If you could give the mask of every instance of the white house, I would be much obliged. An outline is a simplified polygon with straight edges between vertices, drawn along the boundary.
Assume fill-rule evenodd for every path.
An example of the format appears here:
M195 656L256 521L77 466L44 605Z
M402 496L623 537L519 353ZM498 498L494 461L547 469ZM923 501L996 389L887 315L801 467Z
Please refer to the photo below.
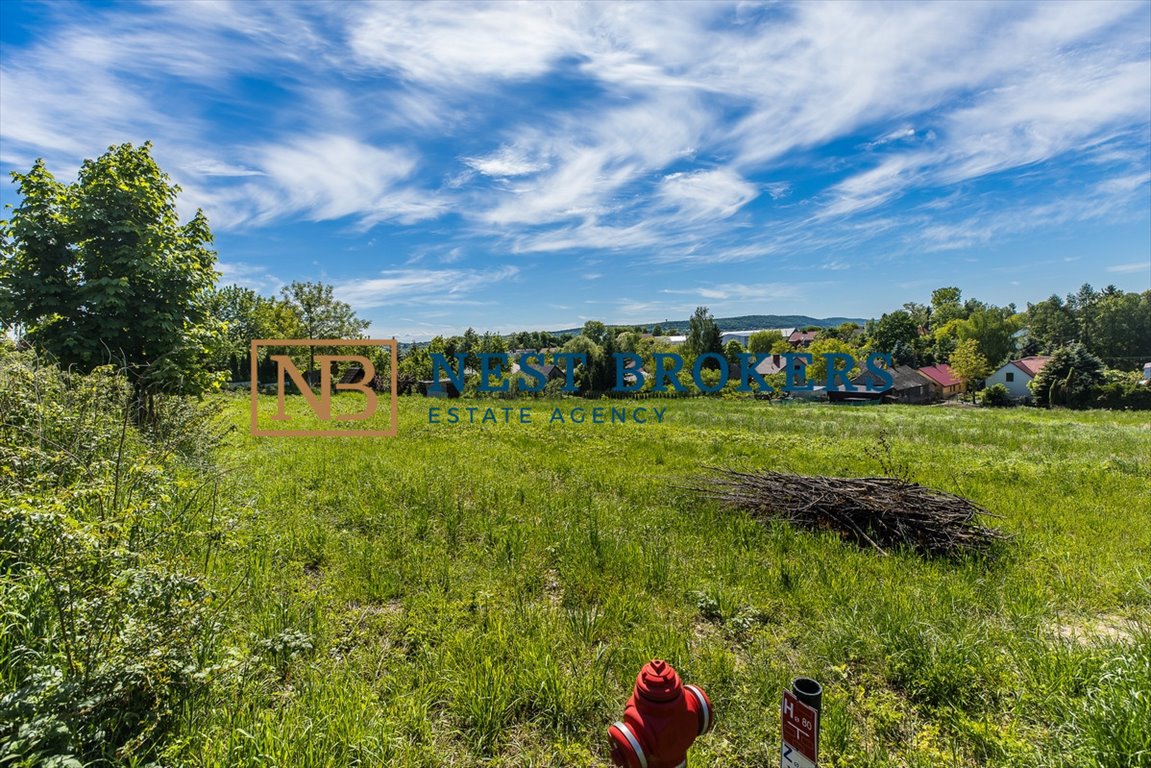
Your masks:
M996 384L1003 384L1013 399L1023 399L1032 397L1032 393L1028 385L1051 358L1046 356L1031 356L1006 363L985 380L985 386L990 387Z

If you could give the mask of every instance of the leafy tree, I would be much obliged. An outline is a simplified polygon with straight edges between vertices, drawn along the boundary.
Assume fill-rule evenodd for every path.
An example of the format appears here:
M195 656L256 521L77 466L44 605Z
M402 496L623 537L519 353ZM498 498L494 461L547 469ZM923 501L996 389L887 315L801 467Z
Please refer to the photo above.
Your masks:
M932 322L938 327L956 319L963 319L966 315L961 300L961 289L952 286L937 289L932 292L931 301L931 310L930 314Z
M721 331L707 307L699 306L695 311L689 321L689 330L684 344L685 358L694 358L707 353L723 354ZM718 366L714 364L705 366L711 369Z
M1104 383L1104 364L1099 358L1089 352L1084 344L1076 343L1057 350L1029 385L1037 403L1041 405L1056 405L1079 406L1086 404L1091 396L1092 390Z
M595 320L587 320L583 327L582 334L598 345L603 345L608 335L609 331L603 322Z
M764 330L751 334L748 340L748 351L755 354L763 354L772 352L773 347L779 342L785 341L782 334L777 330Z
M208 369L209 357L221 334L220 323L209 314L207 298L217 276L211 231L201 210L182 225L175 210L179 189L152 159L150 142L136 148L129 144L111 147L100 158L85 161L74 184L58 182L39 159L27 174L11 173L22 200L0 229L0 325L21 327L30 342L54 356L62 365L87 370L112 361L122 364L133 387L139 416L151 416L151 394L158 391L201 393L219 380Z
M782 354L793 351L791 346L785 339L781 338L774 342L769 351L772 354Z
M584 334L574 337L564 344L561 349L562 353L586 354L586 363L576 363L575 380L580 390L596 389L601 380L605 359L603 349Z
M950 356L949 365L954 375L964 383L964 390L972 392L972 400L974 403L974 394L973 385L987 377L992 370L986 358L981 352L977 342L973 339L966 339L959 342L954 351Z
M968 317L955 323L957 341L974 340L977 344L980 352L990 364L997 366L1009 359L1014 350L1013 334L1018 330L1018 323L1011 308L981 306L973 310Z
M635 353L642 338L641 332L633 330L626 330L617 334L615 340L615 345L618 351Z
M743 347L738 341L733 339L724 346L724 355L730 366L739 362L740 356L745 351Z
M918 327L928 329L930 325L932 310L932 306L920 304L916 302L907 302L903 304L903 310L909 314Z
M332 286L319 282L303 282L295 281L281 290L283 299L297 317L303 337L309 339L349 339L360 338L370 323L357 317L351 307L346 303L334 298ZM317 350L326 351L328 349L309 346L308 370L315 370L314 356Z
M1074 310L1069 302L1065 304L1059 296L1053 295L1047 299L1036 304L1028 304L1027 321L1031 336L1039 341L1044 351L1051 351L1071 343L1077 336L1077 323Z
M834 327L824 328L820 330L820 338L824 338L837 339L854 345L860 333L861 327L856 323L848 321Z
M1133 370L1151 358L1151 291L1146 291L1142 294L1104 291L1094 305L1088 344L1089 349L1114 368Z
M911 348L918 336L918 328L910 314L903 310L898 310L891 313L884 314L876 324L871 334L871 348L876 351L894 353L897 345L904 344Z
M983 406L990 407L1005 407L1011 405L1011 399L1010 394L1005 385L1001 383L998 383L984 390L980 394L980 402Z
M820 338L813 342L807 350L813 356L813 360L806 373L807 378L813 381L816 386L823 385L826 380L827 366L822 354L829 353L838 353L851 355L858 360L858 350L846 342L835 338ZM857 365L846 372L847 379L851 378L859 373Z
M210 292L207 302L210 313L224 324L224 332L214 352L211 365L214 370L229 370L234 381L247 380L251 375L250 363L251 343L254 339L295 338L301 335L298 318L285 302L263 296L248 288L231 285ZM274 354L281 350L270 350Z

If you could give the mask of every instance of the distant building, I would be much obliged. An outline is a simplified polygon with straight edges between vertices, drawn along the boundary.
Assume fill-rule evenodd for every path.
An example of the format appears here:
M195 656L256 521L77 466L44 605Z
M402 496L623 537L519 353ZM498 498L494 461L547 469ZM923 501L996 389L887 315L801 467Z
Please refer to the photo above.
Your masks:
M461 393L453 380L445 378L437 381L433 380L421 380L417 382L417 392L428 397L443 398L459 398Z
M765 357L757 362L753 369L759 374L763 376L786 372L787 364L787 358L781 354L772 354ZM796 380L802 379L804 375L805 364L803 360L796 358L792 360L792 366L794 371L793 376Z
M1014 399L1027 399L1031 397L1032 393L1029 387L1030 383L1051 358L1047 356L1031 356L1006 363L985 380L985 386L989 387L1002 383L1008 391L1010 397Z
M892 384L890 389L883 393L885 400L890 402L909 403L922 403L933 400L932 380L923 375L910 366L898 366L888 372L892 379ZM851 379L853 384L864 389L869 385L878 387L884 384L878 375L868 369Z
M792 347L805 348L811 345L815 340L820 330L804 331L796 330L787 337L787 341Z
M731 341L738 341L743 347L748 348L750 337L755 334L766 332L779 332L784 339L794 332L795 328L789 328L785 329L761 329L738 331L726 331L721 333L721 339L724 346Z
M963 386L963 382L957 378L946 363L918 368L917 372L927 378L933 395L937 399L947 399L961 393Z

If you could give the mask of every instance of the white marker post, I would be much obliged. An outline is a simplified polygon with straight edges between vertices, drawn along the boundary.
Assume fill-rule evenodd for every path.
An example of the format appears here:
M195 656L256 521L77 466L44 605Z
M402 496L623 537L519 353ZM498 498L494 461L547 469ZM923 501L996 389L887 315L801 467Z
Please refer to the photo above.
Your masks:
M818 756L819 710L821 704L822 688L818 682L809 678L795 678L791 691L784 691L781 709L781 729L782 735L781 768L817 768Z

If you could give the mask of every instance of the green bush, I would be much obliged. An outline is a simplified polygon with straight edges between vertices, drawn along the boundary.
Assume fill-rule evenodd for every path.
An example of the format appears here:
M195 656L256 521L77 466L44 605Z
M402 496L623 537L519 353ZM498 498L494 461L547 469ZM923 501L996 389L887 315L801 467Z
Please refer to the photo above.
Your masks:
M200 510L211 501L205 489L206 451L220 436L205 428L204 408L193 401L165 401L149 434L140 433L129 420L131 391L125 379L106 367L84 376L67 373L28 354L0 348L0 618L0 765L65 765L135 762L152 756L183 704L204 691L206 666L216 632L209 593L200 578L175 564L187 562Z
M981 405L989 407L1005 407L1011 405L1011 399L1010 394L1005 385L1001 383L996 384L981 391L979 395Z
M1151 410L1151 387L1141 386L1137 383L1123 382L1111 382L1093 390L1091 403L1092 407L1120 410Z

